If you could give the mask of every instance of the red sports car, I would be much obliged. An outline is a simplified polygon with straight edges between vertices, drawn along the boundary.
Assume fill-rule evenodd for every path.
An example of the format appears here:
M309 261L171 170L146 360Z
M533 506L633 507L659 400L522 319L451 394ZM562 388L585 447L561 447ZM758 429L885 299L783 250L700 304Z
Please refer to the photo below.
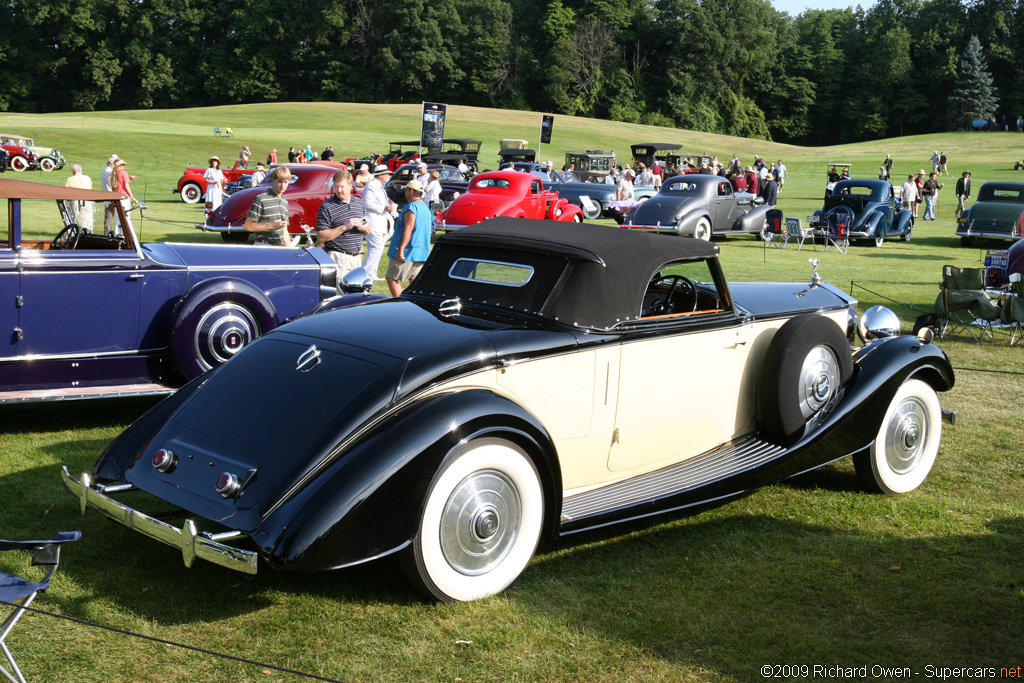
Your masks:
M289 202L289 233L304 234L303 225L314 228L318 209L323 202L330 194L330 182L334 174L346 165L336 162L320 162L313 164L286 164L292 173L290 185L285 192L285 197ZM205 230L220 231L225 242L236 243L248 242L250 234L244 230L245 218L255 197L270 190L270 174L256 187L241 190L229 196L219 208L209 213L206 221L196 227Z
M545 190L541 180L536 175L515 171L489 171L477 175L470 181L467 191L455 199L442 214L438 229L445 230L454 230L498 216L519 217L564 221L583 222L582 209L560 197L556 191Z
M172 192L180 194L181 198L185 203L192 204L199 202L206 193L207 184L203 176L208 168L192 167L187 167L183 175L179 180L176 187ZM243 160L237 159L232 169L224 168L225 184L239 180L242 176L251 175L255 170L255 163L251 163L252 168L245 168Z

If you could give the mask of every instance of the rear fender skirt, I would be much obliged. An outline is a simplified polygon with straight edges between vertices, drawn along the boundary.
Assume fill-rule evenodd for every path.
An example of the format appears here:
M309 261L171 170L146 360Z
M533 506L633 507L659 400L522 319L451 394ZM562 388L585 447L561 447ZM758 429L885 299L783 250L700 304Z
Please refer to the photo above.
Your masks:
M761 204L745 214L740 219L740 229L745 232L760 232L766 219L767 212L773 208L771 205Z
M466 441L486 435L512 440L534 456L545 485L546 533L553 534L561 509L561 477L553 442L540 421L520 405L487 389L469 389L427 397L403 408L378 425L317 478L271 514L251 536L271 563L289 570L312 571L333 569L353 565L400 550L410 542L416 531L427 491L437 471L447 457Z
M879 211L874 211L865 220L860 230L873 237L885 237L886 233L882 224L883 214Z
M893 232L898 234L902 234L906 232L911 228L912 216L912 211L904 209L897 212Z
M700 218L707 218L710 223L712 218L709 212L705 209L700 209L686 215L678 225L677 232L681 235L694 235L696 224Z

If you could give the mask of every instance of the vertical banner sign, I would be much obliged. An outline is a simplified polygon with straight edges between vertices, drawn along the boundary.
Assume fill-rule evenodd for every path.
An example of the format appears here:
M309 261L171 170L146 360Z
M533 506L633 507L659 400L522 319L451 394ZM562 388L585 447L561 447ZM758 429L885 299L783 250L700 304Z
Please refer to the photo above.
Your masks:
M550 144L552 135L553 123L554 117L551 115L544 115L542 119L540 138L540 142L543 144Z
M421 145L427 148L429 153L436 153L442 151L446 110L446 104L429 102L423 102L421 132Z

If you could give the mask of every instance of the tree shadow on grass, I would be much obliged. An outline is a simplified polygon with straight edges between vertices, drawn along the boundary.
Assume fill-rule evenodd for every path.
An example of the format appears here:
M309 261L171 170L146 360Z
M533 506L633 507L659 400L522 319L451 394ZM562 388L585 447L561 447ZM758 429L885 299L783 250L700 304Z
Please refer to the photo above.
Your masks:
M40 606L79 618L96 618L97 601L114 605L120 617L115 625L131 628L137 618L154 626L145 632L159 636L161 627L209 624L262 612L271 623L287 622L300 643L302 631L323 629L323 620L343 620L371 607L389 620L433 622L460 615L480 631L521 640L534 635L508 632L539 619L591 641L625 644L682 670L713 672L713 677L753 680L762 664L827 662L850 666L877 663L906 666L959 662L980 666L1006 660L1024 635L1024 624L1007 616L1020 610L1019 559L1024 551L1024 522L1018 518L998 518L989 524L987 532L912 537L893 525L882 535L746 512L757 507L741 499L581 534L547 544L518 583L496 600L508 601L520 615L509 624L472 623L477 606L432 607L411 590L392 559L322 574L295 574L263 567L252 577L199 561L185 569L179 552L107 520L94 510L80 517L77 500L61 485L56 467L46 466L0 477L5 493L34 488L48 514L18 515L15 538L50 537L55 530L82 529L83 539L67 548L55 588ZM848 469L824 468L786 483L794 490L855 488L856 479ZM831 662L835 649L857 652L864 662ZM497 677L510 680L519 666L511 656ZM77 591L61 590L61 577L74 582ZM833 505L835 500L822 495L821 505ZM291 617L293 610L316 618ZM368 638L386 637L375 631Z
M510 594L523 608L539 610L585 633L628 643L667 662L694 671L711 671L729 680L754 680L764 664L827 662L847 666L880 664L911 667L919 672L927 664L962 661L974 666L1005 666L1024 634L1021 621L1008 622L1007 615L1021 606L1019 558L1024 549L1024 522L1017 518L995 519L984 533L908 538L896 533L881 537L758 515L741 515L651 530L643 534L608 539L601 544L539 558ZM838 649L857 652L863 661L837 663L832 655Z

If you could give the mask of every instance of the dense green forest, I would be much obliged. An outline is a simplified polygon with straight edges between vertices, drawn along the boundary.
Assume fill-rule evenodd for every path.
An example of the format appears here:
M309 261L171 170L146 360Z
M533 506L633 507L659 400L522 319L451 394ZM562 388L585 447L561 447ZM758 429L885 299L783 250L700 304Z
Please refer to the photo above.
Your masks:
M1015 0L882 0L867 10L808 10L795 18L775 10L768 0L292 0L4 0L0 22L0 108L9 111L42 112L181 107L274 101L416 102L425 100L596 117L813 145L946 130L969 124L965 117L951 117L949 96L960 84L961 60L972 36L977 36L998 102L995 114L1014 125L1024 106L1022 76L1024 4Z

